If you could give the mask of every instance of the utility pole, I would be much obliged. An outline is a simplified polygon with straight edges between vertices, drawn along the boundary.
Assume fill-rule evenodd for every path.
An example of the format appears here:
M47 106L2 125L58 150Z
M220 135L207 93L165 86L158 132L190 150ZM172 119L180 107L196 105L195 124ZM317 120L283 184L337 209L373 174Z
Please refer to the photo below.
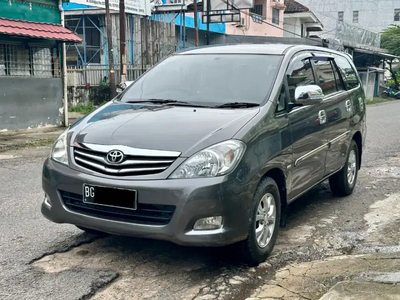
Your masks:
M207 23L206 40L206 44L209 45L210 45L210 27L209 29L210 25L210 7L211 3L210 2L212 1L208 0L207 1L207 5L206 9L207 17Z
M198 47L199 45L198 27L198 23L197 6L197 0L193 0L194 6L194 19L195 35L195 46Z
M183 43L183 47L185 50L186 46L186 13L185 0L183 0L183 9L184 7L183 14L183 29L182 33L183 37L182 41Z
M112 44L112 25L109 8L109 0L105 0L106 14L106 22L107 34L108 54L109 78L109 80L111 87L111 98L114 98L116 95L115 74L114 65L113 51Z
M66 46L64 41L62 44L62 69L63 87L64 117L64 126L67 127L69 126L68 105L68 97L67 78L67 74L66 53ZM62 4L61 0L59 0L61 15L61 24L64 28L65 26L65 22L64 11L62 8Z
M125 6L125 2L124 0L120 0L119 3L120 28L120 63L121 79L121 83L123 83L126 81L127 65L126 67L127 62L126 53L126 23Z

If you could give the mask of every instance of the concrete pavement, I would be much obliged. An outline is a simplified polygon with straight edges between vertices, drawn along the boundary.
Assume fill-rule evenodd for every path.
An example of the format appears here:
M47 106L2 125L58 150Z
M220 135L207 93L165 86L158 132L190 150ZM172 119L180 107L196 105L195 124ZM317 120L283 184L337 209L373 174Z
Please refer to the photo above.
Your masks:
M66 128L62 127L46 127L42 128L39 128L23 130L0 130L0 152L1 152L29 147L34 147L47 146L51 144ZM69 112L69 125L74 123L83 116L82 114Z

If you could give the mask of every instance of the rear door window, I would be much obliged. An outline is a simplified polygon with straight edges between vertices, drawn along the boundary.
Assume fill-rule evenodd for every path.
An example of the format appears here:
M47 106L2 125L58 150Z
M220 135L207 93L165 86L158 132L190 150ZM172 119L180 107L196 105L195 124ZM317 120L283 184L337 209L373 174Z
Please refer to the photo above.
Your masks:
M335 59L336 65L337 65L340 72L344 81L345 86L347 90L353 89L358 87L360 83L359 82L357 75L355 71L348 60L345 58L340 56L336 56Z
M337 87L335 74L333 66L331 60L327 58L317 58L319 59L314 59L314 62L316 70L317 84L321 87L325 96L335 93L338 91L338 87Z

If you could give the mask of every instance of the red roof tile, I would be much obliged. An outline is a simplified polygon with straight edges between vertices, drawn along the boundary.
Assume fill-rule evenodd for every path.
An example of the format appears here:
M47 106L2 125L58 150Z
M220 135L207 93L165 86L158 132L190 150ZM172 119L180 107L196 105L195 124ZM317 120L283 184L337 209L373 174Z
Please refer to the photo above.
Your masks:
M23 36L35 38L39 38L52 40L67 41L79 43L83 40L77 36L71 31L61 26L61 24L55 24L45 23L33 22L22 20L15 20L3 18L0 18L0 34Z
M302 12L306 12L310 11L309 8L294 0L285 0L284 3L286 6L285 13L293 13Z

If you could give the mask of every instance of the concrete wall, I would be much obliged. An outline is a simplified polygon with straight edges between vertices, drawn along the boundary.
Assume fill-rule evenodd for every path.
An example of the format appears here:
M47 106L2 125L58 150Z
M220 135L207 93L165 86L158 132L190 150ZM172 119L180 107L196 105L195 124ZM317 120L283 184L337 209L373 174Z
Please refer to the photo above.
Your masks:
M106 86L92 86L88 89L83 86L68 86L68 96L69 106L75 106L79 104L83 104L85 105L91 102L95 105L99 105L107 101L111 101L111 95L110 97L111 92L110 87Z
M394 20L394 9L400 9L400 1L384 0L377 0L373 1L369 0L338 0L334 1L330 0L297 0L301 3L309 8L320 20L324 25L325 37L334 37L334 31L336 27L336 23L338 18L338 11L344 11L344 22L375 32L380 32L391 24L395 24L400 25L400 22ZM359 11L359 23L353 23L353 11Z
M33 128L52 125L61 125L63 116L62 89L62 80L59 78L44 78L22 77L1 77L0 82L0 130L9 129L22 129Z
M301 31L301 25L302 23L300 18L285 18L283 27L285 31L284 30L283 36L286 37L297 37L301 36L302 32Z
M254 22L252 17L246 14L242 14L242 18L246 18L246 25L242 27L235 26L237 24L231 23L226 25L226 34L235 35L243 35L262 36L266 36L283 37L283 14L281 10L280 16L281 14L279 26L272 23L268 18L272 18L272 12L271 16L267 16L267 20L263 22L259 23L260 22Z

